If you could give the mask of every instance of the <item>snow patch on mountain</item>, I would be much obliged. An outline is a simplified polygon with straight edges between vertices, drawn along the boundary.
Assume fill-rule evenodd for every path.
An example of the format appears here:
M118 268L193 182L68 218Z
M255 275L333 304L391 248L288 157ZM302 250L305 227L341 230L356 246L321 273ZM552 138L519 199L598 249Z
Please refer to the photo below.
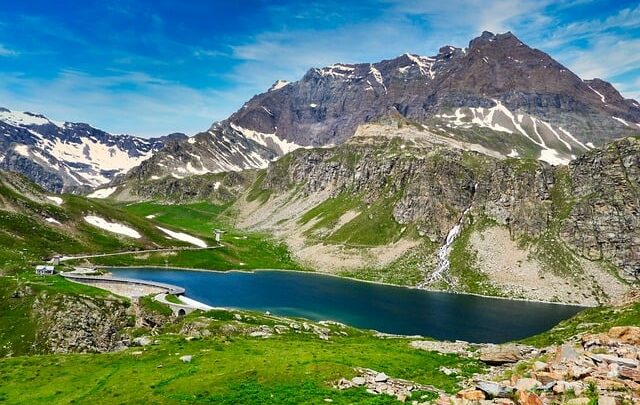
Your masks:
M231 122L230 126L247 138L253 140L259 144L276 151L281 155L291 152L302 147L301 145L279 138L275 133L269 134L259 132L241 127L232 123Z
M98 189L86 196L89 198L102 199L104 199L112 195L117 189L117 187L108 187L110 188L106 188Z
M141 238L141 234L134 229L126 225L115 222L110 222L101 217L93 215L84 216L84 220L88 223L94 226L109 232L123 235L137 239Z
M161 227L157 226L157 228L166 234L178 240L186 242L199 247L205 248L207 247L207 243L201 239L195 237L191 235L181 232L172 231L168 229Z

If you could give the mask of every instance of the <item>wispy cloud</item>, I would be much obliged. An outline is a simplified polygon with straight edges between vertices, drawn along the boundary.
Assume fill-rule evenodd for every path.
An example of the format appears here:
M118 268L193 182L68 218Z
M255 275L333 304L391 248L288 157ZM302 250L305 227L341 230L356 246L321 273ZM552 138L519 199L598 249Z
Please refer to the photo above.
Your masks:
M13 50L8 48L4 45L0 43L0 56L13 56L17 55L17 52Z
M224 99L226 95L213 91L198 90L139 72L115 72L111 75L98 77L80 71L66 70L61 72L52 80L34 80L21 74L0 74L0 100L11 100L11 107L15 109L39 112L58 120L79 121L86 122L113 133L131 133L132 128L136 129L135 134L142 136L157 136L179 131L190 133L195 133L207 128L215 114L211 101L215 99ZM41 100L48 100L45 106Z

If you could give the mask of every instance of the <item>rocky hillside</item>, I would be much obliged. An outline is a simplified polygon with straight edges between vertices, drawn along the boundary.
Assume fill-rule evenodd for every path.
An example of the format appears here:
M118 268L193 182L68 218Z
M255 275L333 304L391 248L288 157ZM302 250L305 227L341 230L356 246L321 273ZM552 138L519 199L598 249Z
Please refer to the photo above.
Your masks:
M146 139L125 135L113 135L83 123L56 122L38 114L16 112L0 107L0 150L0 169L19 172L52 192L87 190L110 182L115 176L125 173L133 167L138 165L164 146L167 141L186 138L185 134L172 134L165 137Z
M626 138L588 152L567 166L554 167L532 159L499 159L433 142L427 147L419 140L406 137L358 137L339 147L296 151L272 164L243 199L236 203L240 213L239 223L245 227L269 230L285 238L301 260L318 269L378 280L420 285L424 287L558 301L588 303L604 301L623 292L639 265L640 229L637 225L640 202L637 173L640 145L639 138Z

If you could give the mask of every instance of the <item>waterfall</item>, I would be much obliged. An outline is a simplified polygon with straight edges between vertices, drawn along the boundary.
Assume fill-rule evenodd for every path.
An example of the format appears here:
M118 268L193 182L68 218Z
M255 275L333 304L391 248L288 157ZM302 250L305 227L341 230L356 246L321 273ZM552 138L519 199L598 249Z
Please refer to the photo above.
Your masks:
M443 245L437 250L437 257L438 261L435 269L425 281L418 286L424 287L438 280L443 278L450 265L449 257L452 249L452 245L459 235L462 229L466 215L470 211L478 184L475 183L472 190L472 197L471 202L467 208L463 212L459 220L449 231Z

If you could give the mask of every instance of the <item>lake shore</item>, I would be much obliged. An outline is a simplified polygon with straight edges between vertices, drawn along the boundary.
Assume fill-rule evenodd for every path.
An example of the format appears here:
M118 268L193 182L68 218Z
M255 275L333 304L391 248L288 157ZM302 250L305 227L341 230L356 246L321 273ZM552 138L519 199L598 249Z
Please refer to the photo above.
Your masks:
M252 273L264 271L273 271L311 274L332 277L360 282L399 288L438 293L481 297L483 298L546 304L581 307L586 309L596 307L589 305L552 301L538 300L515 297L493 296L474 293L451 291L446 291L434 289L419 288L415 286L406 286L377 281L356 278L332 273L328 273L310 270L280 269L243 269L221 270L198 268L174 267L163 267L139 265L141 266L97 266L97 268L106 269L133 269L137 268L144 269L171 270L225 273L233 272L240 273Z

